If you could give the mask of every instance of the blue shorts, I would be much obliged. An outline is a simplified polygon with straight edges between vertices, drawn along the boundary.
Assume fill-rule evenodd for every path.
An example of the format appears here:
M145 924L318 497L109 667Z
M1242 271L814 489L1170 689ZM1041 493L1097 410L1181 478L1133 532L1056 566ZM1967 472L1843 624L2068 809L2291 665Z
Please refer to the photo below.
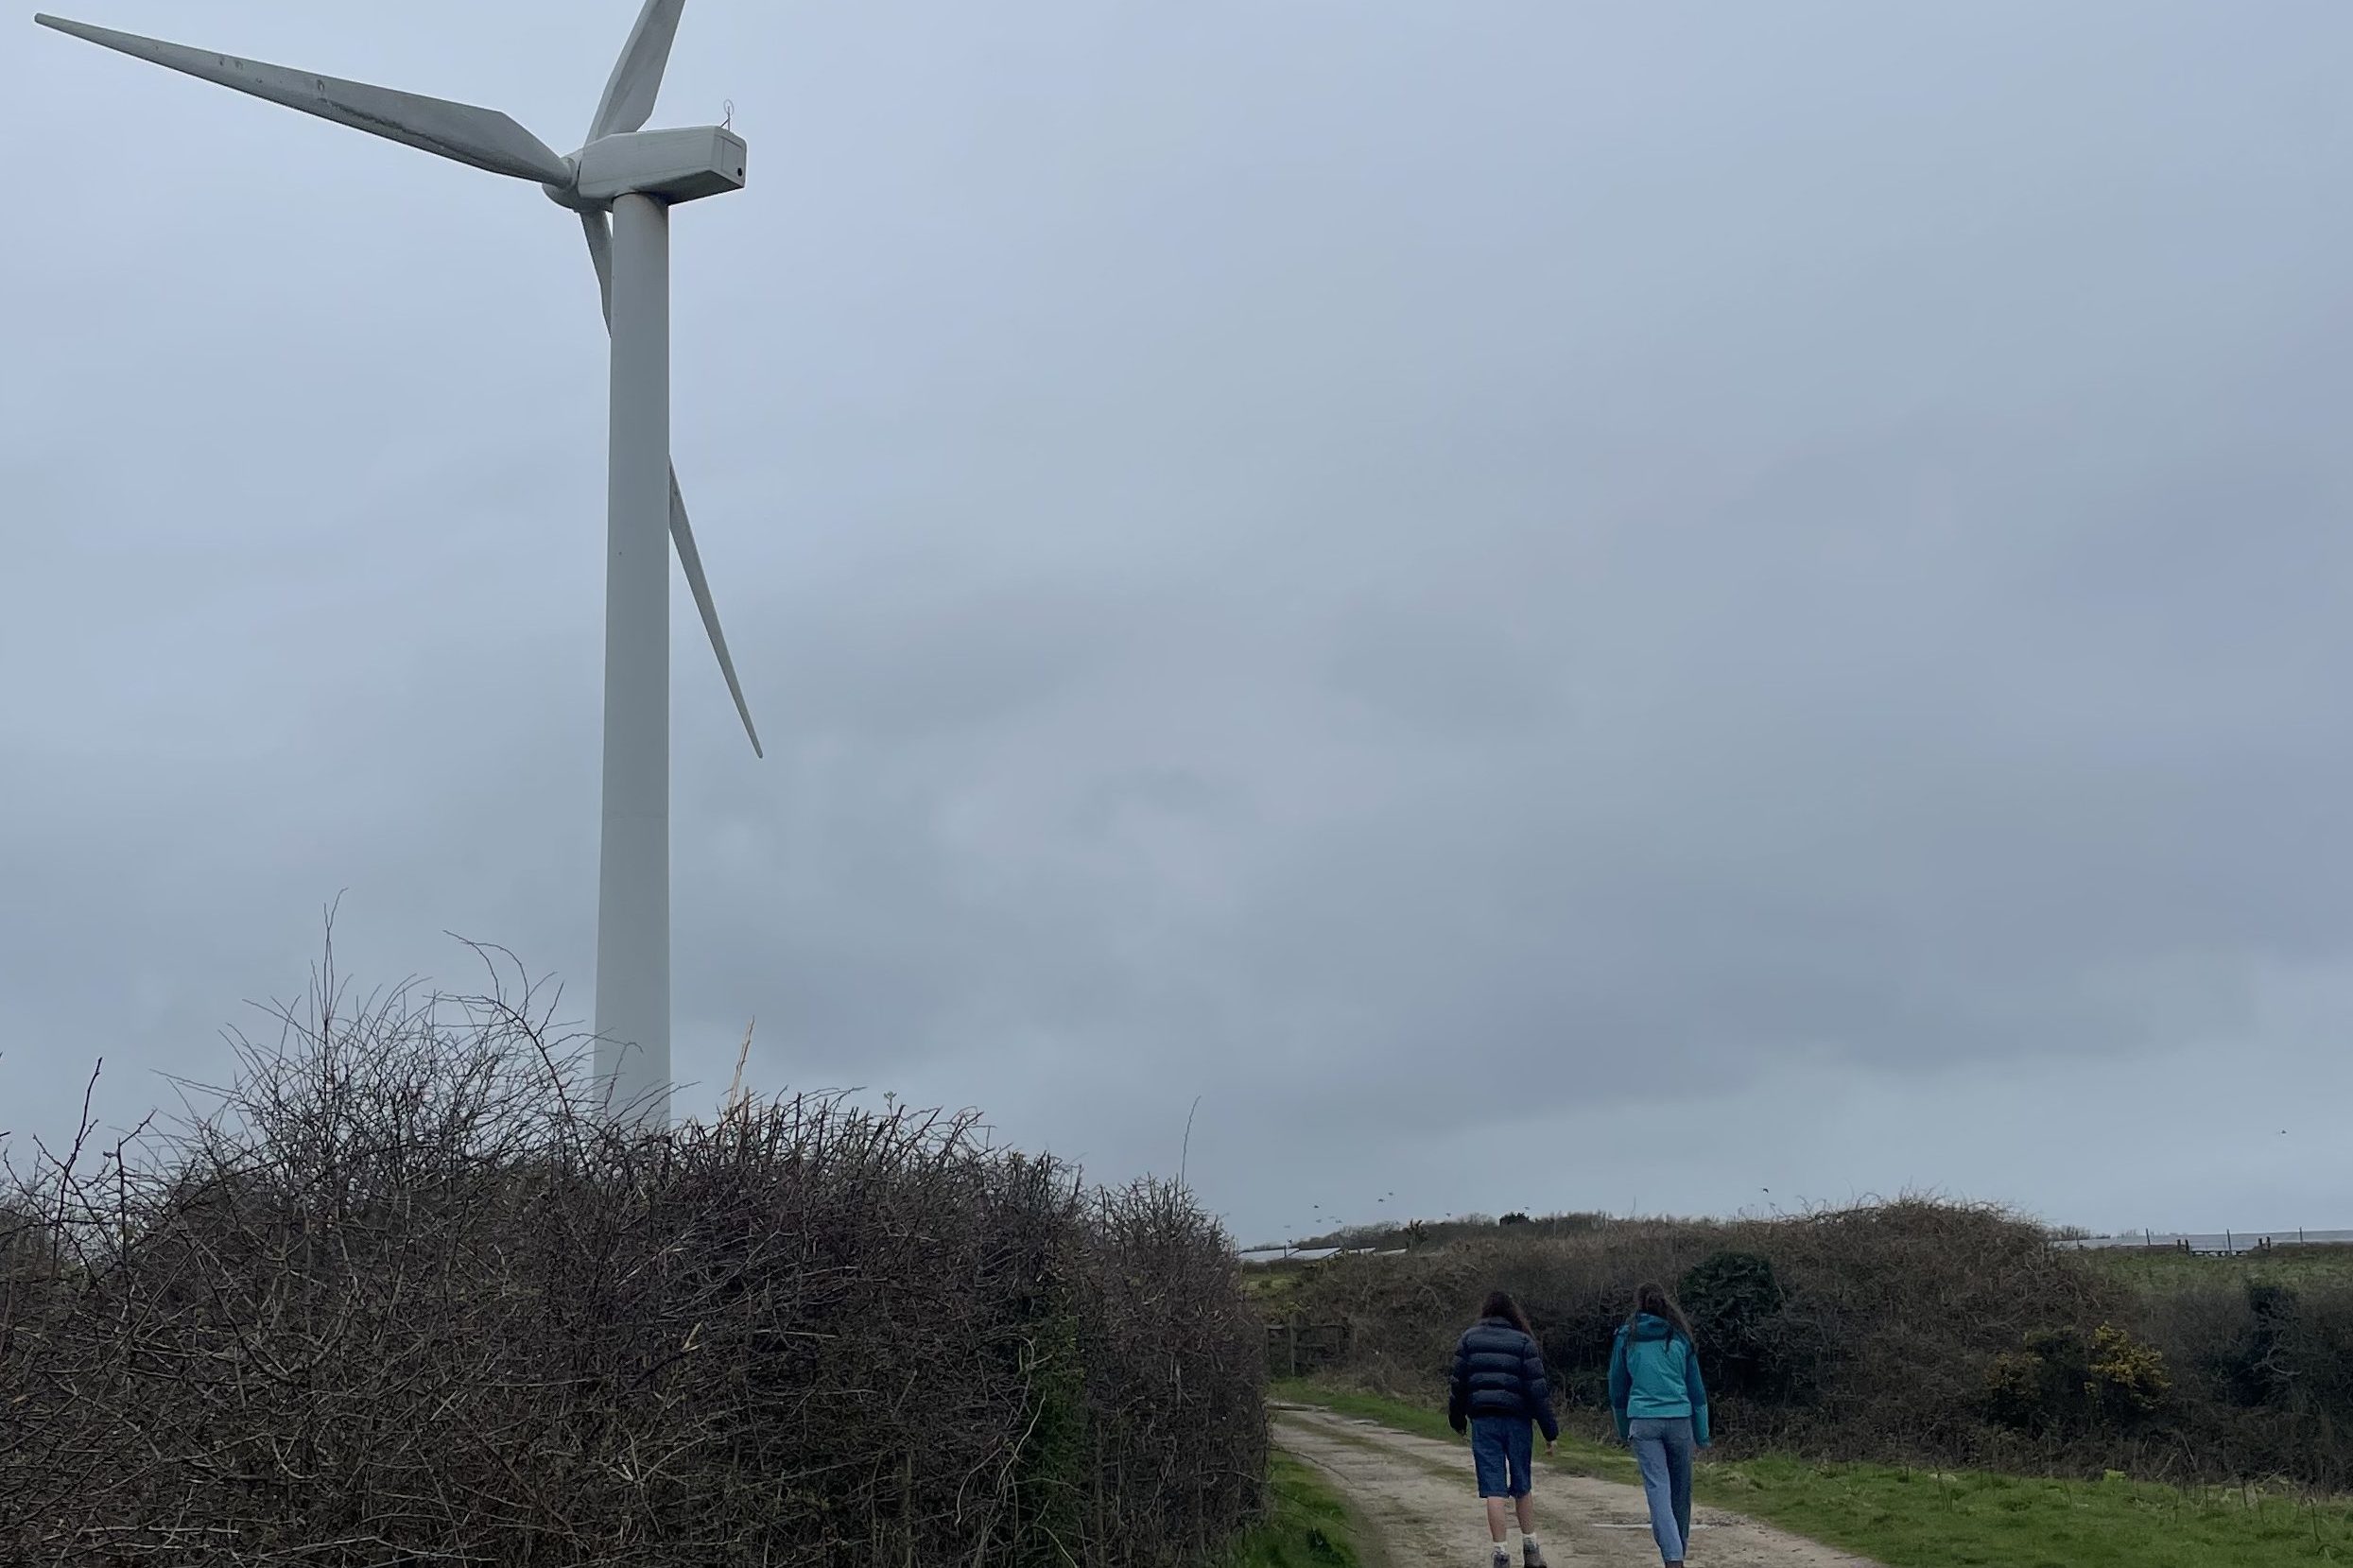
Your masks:
M1470 1438L1480 1498L1521 1497L1531 1493L1533 1441L1531 1422L1525 1418L1482 1417L1472 1420Z

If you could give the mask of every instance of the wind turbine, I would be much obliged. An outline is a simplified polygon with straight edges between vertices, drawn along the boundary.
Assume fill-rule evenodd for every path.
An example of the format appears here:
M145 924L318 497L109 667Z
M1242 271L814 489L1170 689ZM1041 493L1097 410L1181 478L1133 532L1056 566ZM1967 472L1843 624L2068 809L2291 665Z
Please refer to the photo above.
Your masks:
M668 850L668 599L666 534L675 549L754 754L762 750L712 600L670 457L668 208L743 186L746 144L724 126L646 132L685 0L646 0L578 152L561 156L509 116L493 111L277 66L39 14L41 25L133 57L493 173L537 182L554 202L578 214L598 280L610 338L606 646L594 1068L604 1103L655 1127L667 1125L671 1077Z

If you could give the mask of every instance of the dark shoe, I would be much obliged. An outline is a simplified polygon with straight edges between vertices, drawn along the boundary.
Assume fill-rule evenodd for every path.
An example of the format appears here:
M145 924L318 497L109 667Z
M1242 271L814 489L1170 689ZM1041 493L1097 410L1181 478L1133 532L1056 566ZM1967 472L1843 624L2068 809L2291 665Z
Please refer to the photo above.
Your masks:
M1549 1568L1539 1544L1531 1542L1524 1542L1523 1546L1524 1568Z

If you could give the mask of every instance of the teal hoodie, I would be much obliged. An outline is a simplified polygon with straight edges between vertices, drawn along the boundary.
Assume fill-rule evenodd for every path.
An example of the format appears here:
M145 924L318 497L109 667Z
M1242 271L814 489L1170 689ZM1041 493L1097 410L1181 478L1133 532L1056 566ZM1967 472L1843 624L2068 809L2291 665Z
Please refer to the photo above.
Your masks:
M1696 1443L1706 1447L1711 1441L1707 1399L1695 1349L1688 1337L1663 1318L1646 1314L1618 1331L1609 1370L1610 1395L1618 1437L1625 1440L1632 1419L1691 1419Z

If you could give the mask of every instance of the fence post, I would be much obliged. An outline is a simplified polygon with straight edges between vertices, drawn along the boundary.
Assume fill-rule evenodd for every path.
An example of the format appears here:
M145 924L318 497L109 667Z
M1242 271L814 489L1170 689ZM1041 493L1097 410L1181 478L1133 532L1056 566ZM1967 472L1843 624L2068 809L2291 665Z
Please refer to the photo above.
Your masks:
M1287 1323L1287 1335L1289 1377L1295 1381L1299 1375L1299 1361L1298 1347L1299 1326L1295 1317Z

